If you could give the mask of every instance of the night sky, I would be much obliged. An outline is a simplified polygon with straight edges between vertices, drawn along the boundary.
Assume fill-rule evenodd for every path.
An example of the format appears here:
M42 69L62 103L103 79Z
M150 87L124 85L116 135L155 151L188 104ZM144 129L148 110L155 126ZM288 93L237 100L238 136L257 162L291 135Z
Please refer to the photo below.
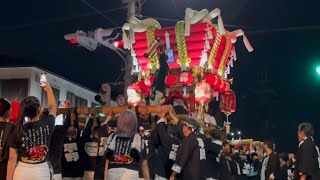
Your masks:
M206 8L210 10L217 7L221 9L224 23L233 27L225 27L229 30L242 28L256 51L248 54L240 38L236 45L238 58L232 71L235 82L233 88L237 94L238 106L237 112L231 118L233 127L241 129L246 136L262 139L271 139L277 142L278 151L294 151L296 146L296 126L303 121L310 121L320 129L320 94L320 78L315 75L315 66L320 63L320 16L318 11L320 0L296 1L286 0L162 0L147 0L144 4L141 15L177 20L182 20L184 16L184 11L187 6L199 10ZM96 91L102 82L114 82L121 74L122 61L111 51L101 46L93 52L70 44L63 38L64 34L72 33L79 29L86 31L93 30L97 28L110 28L122 26L126 19L126 10L120 0L85 0L102 12L107 18L101 16L80 0L70 0L42 1L38 0L28 1L7 0L2 2L0 14L0 55L9 56L12 60L22 64L34 64L74 81ZM175 22L159 20L162 26L173 26ZM117 93L122 88L115 88ZM0 65L5 65L1 60ZM107 19L112 18L112 22Z

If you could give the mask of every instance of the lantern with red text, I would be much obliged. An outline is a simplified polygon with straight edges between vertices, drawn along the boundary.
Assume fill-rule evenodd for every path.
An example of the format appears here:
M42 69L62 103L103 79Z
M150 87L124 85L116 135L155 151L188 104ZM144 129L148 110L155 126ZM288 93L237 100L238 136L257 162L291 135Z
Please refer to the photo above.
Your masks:
M223 111L226 114L230 114L234 112L235 112L236 108L236 96L234 92L232 91L228 91L221 95L220 108L222 113Z
M179 81L183 86L183 95L185 98L187 94L186 90L186 86L190 85L193 81L193 78L191 73L183 72L180 74Z
M195 89L195 101L201 104L203 104L209 102L210 102L211 98L211 88L209 84L207 83L197 83Z
M180 74L179 81L180 83L184 85L190 85L192 83L193 79L192 75L191 73L183 72Z
M230 90L221 95L220 106L221 112L224 112L226 116L227 121L225 123L226 133L229 134L230 132L230 127L231 123L229 121L229 115L234 112L235 112L236 108L236 96L234 92Z
M134 86L129 86L127 89L128 104L131 105L136 106L140 104L142 102L141 91L140 87L136 85L132 85Z
M198 113L200 115L199 120L201 120L202 123L205 123L204 119L205 109L204 107L206 103L206 109L207 111L208 109L207 103L210 102L211 98L211 88L209 84L207 83L197 83L195 89L195 101L199 103L200 105Z

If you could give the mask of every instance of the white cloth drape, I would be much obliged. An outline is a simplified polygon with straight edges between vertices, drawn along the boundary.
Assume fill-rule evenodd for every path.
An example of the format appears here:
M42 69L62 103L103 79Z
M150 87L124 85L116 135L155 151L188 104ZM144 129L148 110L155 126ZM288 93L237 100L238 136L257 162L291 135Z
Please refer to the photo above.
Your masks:
M13 180L51 180L51 176L48 163L46 162L39 164L30 164L19 162L14 172Z
M138 171L136 171L124 168L113 168L108 170L108 180L139 180L139 175Z

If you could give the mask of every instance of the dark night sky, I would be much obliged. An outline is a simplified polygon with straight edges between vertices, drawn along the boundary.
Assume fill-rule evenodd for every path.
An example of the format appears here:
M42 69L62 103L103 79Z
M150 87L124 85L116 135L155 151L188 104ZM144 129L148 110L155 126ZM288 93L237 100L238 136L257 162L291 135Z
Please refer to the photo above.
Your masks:
M236 82L232 88L238 93L238 112L232 116L233 126L243 130L247 136L261 138L270 138L278 142L283 142L279 146L280 150L293 150L296 144L296 127L299 122L308 121L315 123L319 129L320 85L320 78L315 77L314 65L320 62L320 29L319 0L298 1L292 0L179 0L147 0L142 11L142 15L174 19L183 19L185 7L189 7L200 10L204 8L213 9L217 7L222 10L222 16L225 24L236 25L244 29L255 50L254 52L249 54L244 48L240 39L237 45L238 60L235 68L231 70ZM107 82L112 82L119 76L122 63L120 59L108 49L101 47L92 53L83 48L68 44L63 38L64 34L71 33L78 29L86 31L93 30L97 28L108 28L120 26L125 22L126 10L121 10L104 13L108 17L113 19L114 24L96 13L80 0L70 0L42 1L38 0L28 1L7 0L1 3L0 20L0 54L20 59L28 63L38 65L90 88L96 91L100 83ZM120 0L86 0L93 6L102 11L123 7ZM303 26L319 26L312 30L304 29L284 31L267 31L276 28L299 27ZM268 81L261 83L261 73L267 74ZM175 25L173 22L160 21L163 26Z

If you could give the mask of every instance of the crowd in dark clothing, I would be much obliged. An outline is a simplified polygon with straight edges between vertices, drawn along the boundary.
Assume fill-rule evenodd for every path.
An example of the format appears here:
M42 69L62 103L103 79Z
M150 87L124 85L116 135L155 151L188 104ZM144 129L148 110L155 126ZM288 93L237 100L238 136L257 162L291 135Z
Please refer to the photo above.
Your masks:
M270 141L265 141L261 144L264 154L260 153L257 145L248 147L244 145L235 145L231 142L222 140L222 131L214 128L204 133L198 121L191 118L180 120L176 117L174 109L171 107L166 111L159 114L154 127L149 129L144 123L144 117L131 111L126 111L120 114L119 118L111 117L106 118L94 117L88 119L84 129L79 128L78 114L69 112L63 118L63 124L55 125L55 117L53 112L42 113L42 120L34 121L30 120L35 117L28 113L23 117L28 117L29 121L15 125L8 121L11 107L10 102L0 98L0 180L9 179L19 180L28 167L38 167L49 164L52 172L49 178L46 172L33 171L29 173L43 173L43 179L52 179L56 180L63 179L79 179L98 180L107 179L111 180L122 179L148 179L162 180L166 179L175 180L265 180L320 180L320 169L319 150L312 138L314 131L312 125L308 123L303 123L298 127L299 147L296 154L276 154L275 145ZM17 155L16 164L12 165L12 152L16 148ZM31 180L27 174L23 179ZM167 121L167 116L171 117L171 121ZM31 102L39 102L34 98ZM8 178L7 173L13 176Z

